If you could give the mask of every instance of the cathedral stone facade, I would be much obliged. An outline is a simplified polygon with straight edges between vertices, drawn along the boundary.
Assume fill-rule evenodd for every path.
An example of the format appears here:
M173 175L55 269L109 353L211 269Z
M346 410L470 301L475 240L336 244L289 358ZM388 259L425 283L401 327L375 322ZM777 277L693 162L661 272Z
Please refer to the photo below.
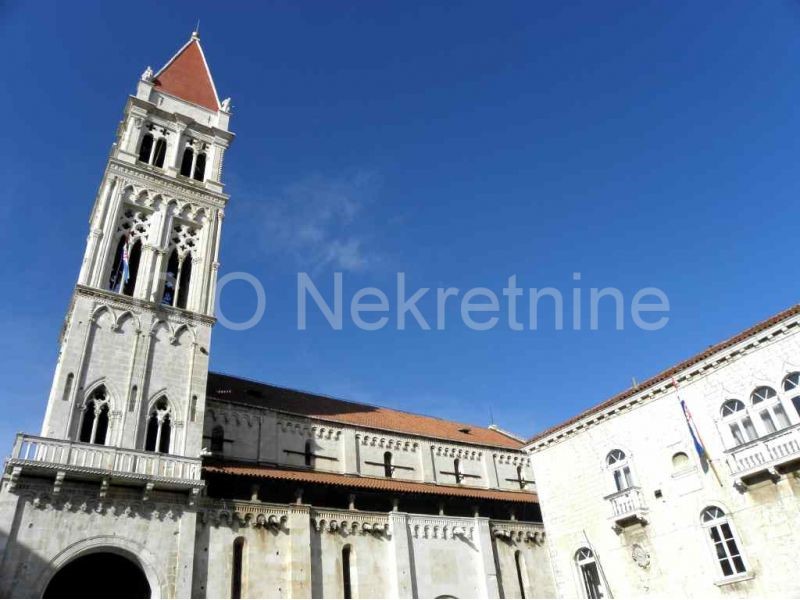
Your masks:
M172 597L401 598L466 597L496 598L672 595L682 597L800 595L794 572L800 490L800 306L789 310L527 441L492 426L485 428L311 394L208 372L222 219L228 199L222 183L223 156L234 137L229 130L230 99L220 101L196 34L159 70L146 69L128 101L92 211L86 249L60 341L60 352L40 436L19 434L4 468L0 493L0 594L4 597Z

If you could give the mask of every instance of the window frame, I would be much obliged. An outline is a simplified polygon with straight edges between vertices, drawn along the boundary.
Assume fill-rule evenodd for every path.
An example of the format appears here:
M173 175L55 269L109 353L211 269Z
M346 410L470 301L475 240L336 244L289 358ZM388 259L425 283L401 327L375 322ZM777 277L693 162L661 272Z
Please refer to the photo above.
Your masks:
M750 573L749 564L744 552L741 539L732 520L726 511L719 504L709 504L700 513L700 522L710 555L716 566L716 571L720 576L721 580L733 579L746 576ZM725 573L724 563L728 563L731 573ZM736 553L731 552L731 543L733 543ZM737 557L741 565L741 569L736 563ZM730 535L725 534L725 526ZM720 556L720 549L725 556ZM714 532L717 536L715 539Z

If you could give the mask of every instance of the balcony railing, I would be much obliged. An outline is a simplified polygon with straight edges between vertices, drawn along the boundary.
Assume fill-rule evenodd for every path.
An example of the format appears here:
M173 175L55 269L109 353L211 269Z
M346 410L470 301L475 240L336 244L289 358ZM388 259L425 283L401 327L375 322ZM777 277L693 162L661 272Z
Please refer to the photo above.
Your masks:
M613 527L618 533L623 528L637 523L643 525L647 524L646 516L648 512L641 489L635 486L633 486L624 490L616 492L605 497L611 507L611 519L614 523Z
M800 468L800 425L795 425L789 428L784 429L727 451L730 470L738 484L745 487L749 484L765 479L776 478L789 471Z
M145 451L18 434L8 463L10 467L33 472L65 472L71 478L109 478L113 480L138 480L160 483L159 487L178 489L183 488L202 487L201 459Z

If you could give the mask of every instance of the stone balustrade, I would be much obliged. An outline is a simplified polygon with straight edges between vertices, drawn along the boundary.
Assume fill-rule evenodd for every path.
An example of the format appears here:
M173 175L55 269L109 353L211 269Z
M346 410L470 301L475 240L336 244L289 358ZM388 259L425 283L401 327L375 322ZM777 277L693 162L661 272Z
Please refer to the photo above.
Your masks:
M161 489L200 489L203 485L200 459L188 457L35 436L18 433L8 464L17 476L22 472L56 473L62 480L65 475L80 475L81 480L95 478L111 481L139 480L147 483L152 488L156 483Z
M775 478L796 467L800 459L800 425L795 425L727 451L727 460L730 471L739 484L745 487L750 483L766 478Z

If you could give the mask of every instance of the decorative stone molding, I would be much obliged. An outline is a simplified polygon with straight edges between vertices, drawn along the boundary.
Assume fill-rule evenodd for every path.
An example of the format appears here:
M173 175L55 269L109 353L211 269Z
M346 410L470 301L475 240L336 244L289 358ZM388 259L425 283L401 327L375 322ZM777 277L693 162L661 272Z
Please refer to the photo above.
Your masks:
M397 451L401 451L416 452L419 448L419 443L415 440L395 438L379 435L356 433L355 438L360 441L362 445L390 449Z
M198 512L200 523L204 525L238 527L248 527L270 529L277 531L288 532L289 509L287 507L258 503L236 502L229 505L225 502L220 505L207 505Z
M314 510L311 521L315 531L319 533L326 532L345 536L352 535L371 535L377 537L391 537L391 527L387 516L366 513L330 511L318 511Z
M437 455L468 460L480 460L483 456L483 451L468 447L464 447L448 445L434 445L433 447L434 451Z
M341 429L332 427L325 425L320 425L308 422L302 422L285 419L277 421L277 425L281 432L298 435L304 437L310 437L320 439L329 439L338 440L342 433Z
M199 205L210 208L223 208L227 202L228 196L224 194L213 192L204 188L195 186L188 182L182 182L178 180L171 180L161 176L147 172L144 168L131 166L111 159L109 166L110 171L120 176L122 186L132 185L142 189L148 189L153 191L155 195L168 195L171 199L190 198Z
M517 465L530 466L531 464L530 458L526 455L522 453L518 454L504 453L496 453L492 455L497 459L498 464L509 464L517 466Z
M546 535L543 525L513 521L496 521L492 520L490 524L492 537L511 543L516 542L523 542L531 544L540 545L544 543Z
M475 521L470 519L439 518L433 517L429 518L425 517L409 517L408 524L411 534L414 538L431 539L441 539L445 540L452 539L473 540L475 535Z
M93 513L114 517L137 518L162 521L167 520L176 521L182 517L184 510L180 504L159 502L149 502L135 500L128 496L117 497L107 495L107 488L103 496L84 493L68 493L63 491L58 495L48 493L42 490L31 489L20 495L35 509L45 511L59 511L88 514Z

